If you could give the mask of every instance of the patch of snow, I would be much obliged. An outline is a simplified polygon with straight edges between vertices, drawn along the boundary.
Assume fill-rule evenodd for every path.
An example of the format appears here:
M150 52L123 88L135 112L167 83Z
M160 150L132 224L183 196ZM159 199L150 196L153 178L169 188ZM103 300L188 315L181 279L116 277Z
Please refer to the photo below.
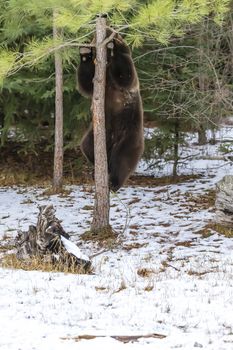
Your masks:
M78 258L86 261L90 261L89 257L82 253L80 249L71 241L67 239L63 236L61 236L61 240L64 246L68 252L72 254Z
M0 350L57 350L90 349L96 348L124 350L153 349L165 350L174 349L188 350L202 348L206 350L232 350L233 346L233 239L227 238L214 232L208 237L202 235L201 230L215 218L214 208L202 205L201 197L207 194L224 175L233 173L232 163L225 159L217 160L209 159L206 155L215 156L221 154L218 145L194 146L195 140L190 134L189 144L184 150L184 154L194 155L198 152L198 156L182 165L181 172L187 174L202 173L201 177L182 183L153 187L123 187L118 194L111 197L111 226L120 233L120 241L119 245L93 258L94 275L74 275L70 274L15 270L0 268ZM70 186L71 194L65 197L43 195L44 189L20 187L0 188L0 236L3 242L10 242L19 229L26 230L30 224L35 224L38 213L37 206L52 203L56 209L56 216L63 221L62 226L84 253L80 258L85 259L101 250L96 243L81 242L80 235L90 227L93 202L93 189L89 186ZM141 338L135 343L124 344L110 337L116 335L147 335L154 333L164 335L164 338ZM224 128L216 138L233 139L233 128ZM97 335L97 338L75 342L74 338L81 335ZM69 241L69 250L76 255L81 252ZM157 169L151 172L157 177ZM170 170L163 168L163 174Z
M233 162L227 157L232 156L232 152L225 154L220 150L220 145L233 142L233 125L224 126L215 132L215 138L217 142L213 145L209 143L201 146L197 145L198 139L198 133L185 133L185 141L186 145L180 147L179 153L180 155L180 160L177 171L178 175L192 175L215 176L216 171L220 168L230 168L232 173ZM148 167L148 165L143 159L138 165L136 172L140 174L146 173L148 175L158 177L172 175L173 162L164 162L161 158L160 166ZM145 129L145 137L149 139L153 136L153 129ZM208 130L207 133L207 139L210 140L213 138L212 131Z

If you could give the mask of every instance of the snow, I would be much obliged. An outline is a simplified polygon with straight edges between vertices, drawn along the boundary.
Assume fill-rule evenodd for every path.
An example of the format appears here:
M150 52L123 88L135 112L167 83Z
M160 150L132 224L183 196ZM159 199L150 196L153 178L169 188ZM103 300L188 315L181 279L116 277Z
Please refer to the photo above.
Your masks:
M64 246L68 252L72 254L78 258L86 261L90 261L89 257L88 257L82 253L80 249L78 248L76 244L62 236L61 235L61 240Z
M203 237L199 231L210 221L214 221L214 209L203 206L197 199L211 190L224 175L232 173L233 167L231 161L219 151L219 145L193 146L197 139L188 135L188 145L182 149L184 155L195 155L194 159L185 161L178 170L183 174L201 174L201 177L183 183L146 187L124 187L118 194L111 197L111 224L119 234L118 243L93 259L94 273L90 275L79 275L47 272L15 270L0 268L0 350L64 350L101 348L118 350L157 349L161 350L176 349L188 350L202 348L206 350L229 350L233 348L233 240L215 233L208 237ZM86 258L104 250L95 243L82 242L80 236L90 225L92 212L90 208L93 204L93 189L89 186L70 186L70 196L49 196L44 194L44 189L20 187L0 188L0 238L5 242L10 242L19 229L26 230L30 224L36 224L39 204L53 204L66 232L70 234L72 241L78 245L76 254L80 250ZM154 333L164 335L164 338L140 338L137 342L124 344L110 337L117 335L146 335ZM233 129L229 126L221 129L217 136L218 139L233 139ZM89 340L75 341L75 336L94 335L99 336ZM142 161L137 171L145 173L145 165ZM155 169L150 169L150 173L156 176L162 175ZM162 170L165 175L171 170L170 165ZM210 159L216 156L221 156L222 160ZM147 274L139 273L144 270Z

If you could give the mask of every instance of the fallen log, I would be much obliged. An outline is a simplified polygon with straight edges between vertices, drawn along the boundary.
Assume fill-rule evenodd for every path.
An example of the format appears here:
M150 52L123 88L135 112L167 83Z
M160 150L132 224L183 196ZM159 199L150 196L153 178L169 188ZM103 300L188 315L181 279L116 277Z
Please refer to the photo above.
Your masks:
M17 260L27 260L33 257L38 257L42 259L46 262L51 262L55 264L62 264L68 267L75 266L79 267L85 272L90 269L91 265L90 258L81 253L80 249L71 241L69 235L64 230L61 225L61 221L56 218L53 205L48 205L39 207L39 213L36 227L35 225L30 225L28 231L19 231L15 239L16 253Z

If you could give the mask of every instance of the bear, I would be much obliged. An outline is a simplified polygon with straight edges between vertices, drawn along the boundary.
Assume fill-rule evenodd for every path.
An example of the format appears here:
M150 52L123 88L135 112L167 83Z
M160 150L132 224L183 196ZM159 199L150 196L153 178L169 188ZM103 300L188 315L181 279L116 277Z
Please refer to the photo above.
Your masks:
M143 116L143 112L142 101L139 88L139 80L131 54L131 50L117 32L114 37L107 45L106 82L105 99L105 116L106 138L106 145L108 166L109 184L110 189L115 192L120 189L135 169L144 149ZM95 72L95 48L82 46L80 49L80 63L77 72L77 87L80 94L86 97L92 97L93 91L93 80ZM94 164L94 145L93 128L91 124L81 141L80 148L87 160ZM107 29L107 38L113 33L113 29ZM95 42L95 37L92 42Z

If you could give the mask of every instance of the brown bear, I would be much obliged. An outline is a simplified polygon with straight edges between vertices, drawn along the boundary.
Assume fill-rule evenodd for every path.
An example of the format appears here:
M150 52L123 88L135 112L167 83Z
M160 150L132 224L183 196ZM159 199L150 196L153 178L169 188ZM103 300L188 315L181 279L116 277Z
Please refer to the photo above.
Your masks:
M135 169L144 149L143 122L143 111L141 98L139 88L139 83L137 73L132 58L130 50L120 35L116 33L112 41L107 44L106 88L105 95L105 117L107 154L110 189L116 191L123 185L130 175ZM93 80L95 72L95 49L88 47L80 47L80 63L77 74L78 86L79 92L84 96L91 97L93 93ZM91 124L81 141L81 149L83 153L90 162L94 165L94 150L93 129ZM112 29L107 30L107 36L111 35Z

